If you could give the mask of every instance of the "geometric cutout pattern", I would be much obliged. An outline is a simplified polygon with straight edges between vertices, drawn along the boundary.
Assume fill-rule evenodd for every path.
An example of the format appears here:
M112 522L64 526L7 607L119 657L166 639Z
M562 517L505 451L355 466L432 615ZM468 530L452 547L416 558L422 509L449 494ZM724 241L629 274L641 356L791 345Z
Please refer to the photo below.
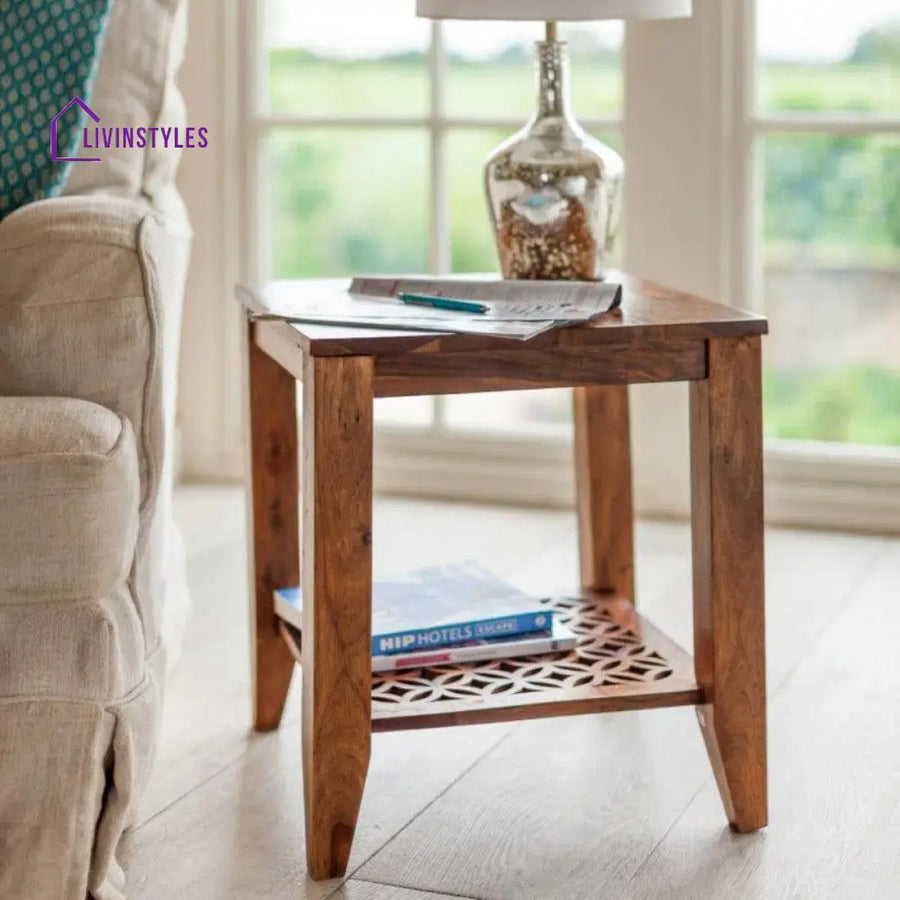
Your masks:
M86 101L96 71L111 0L0 0L0 218L32 200L54 196L63 185L71 163L51 160L51 121L77 95ZM58 135L58 156L74 156L83 119L77 106L60 119Z
M467 664L446 664L373 676L372 698L374 711L396 704L434 703L584 687L599 687L663 681L675 674L672 665L654 648L646 645L635 629L612 619L608 599L566 597L542 601L552 606L556 617L576 634L578 643L572 650L534 656Z

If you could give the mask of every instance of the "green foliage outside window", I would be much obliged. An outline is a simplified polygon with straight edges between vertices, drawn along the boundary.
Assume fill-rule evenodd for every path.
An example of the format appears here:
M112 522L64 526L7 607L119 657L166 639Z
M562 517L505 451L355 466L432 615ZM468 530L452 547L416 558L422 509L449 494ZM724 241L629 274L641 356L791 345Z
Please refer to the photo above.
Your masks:
M304 277L369 272L422 270L427 264L429 150L426 129L323 129L276 132L269 143L269 175L272 210L272 272L275 277ZM888 134L858 136L788 134L764 140L764 243L766 264L847 267L893 273L900 307L900 135ZM832 365L824 358L820 368L766 372L767 431L781 437L900 445L900 365ZM302 49L272 49L269 58L270 105L274 111L322 115L426 115L428 93L425 55L415 52L356 63L320 58ZM863 35L845 63L826 65L763 63L759 71L758 93L762 114L836 112L900 115L900 27L886 26ZM452 260L455 270L485 270L496 266L481 191L481 169L484 157L501 136L496 130L458 129L447 136L447 156ZM487 61L449 60L448 101L455 115L525 117L531 107L530 63L522 49L512 48ZM579 40L573 62L576 111L580 116L621 114L621 68L615 55Z

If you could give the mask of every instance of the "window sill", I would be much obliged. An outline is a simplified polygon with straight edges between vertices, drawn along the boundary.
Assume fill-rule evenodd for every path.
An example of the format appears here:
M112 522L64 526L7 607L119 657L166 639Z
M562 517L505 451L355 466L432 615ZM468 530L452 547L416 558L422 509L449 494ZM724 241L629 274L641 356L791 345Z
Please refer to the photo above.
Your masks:
M382 428L376 438L376 488L385 493L453 499L567 508L574 504L574 483L571 442L564 438L524 439L454 432L420 432ZM772 440L765 445L766 519L771 524L878 533L900 533L900 451L893 449ZM636 487L636 510L644 516L689 516L689 509L662 505Z

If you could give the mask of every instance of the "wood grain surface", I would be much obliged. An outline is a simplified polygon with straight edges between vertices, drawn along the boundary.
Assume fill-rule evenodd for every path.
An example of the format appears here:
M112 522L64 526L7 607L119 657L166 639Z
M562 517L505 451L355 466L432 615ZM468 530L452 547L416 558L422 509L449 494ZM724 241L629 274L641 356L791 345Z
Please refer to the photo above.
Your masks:
M762 526L760 335L766 331L766 320L624 276L624 307L587 325L548 332L526 345L466 335L429 335L301 326L259 319L252 350L292 381L297 374L304 382L303 640L284 630L286 657L300 656L303 666L303 760L308 871L316 879L341 876L346 869L366 778L371 732L698 704L701 728L730 822L740 831L756 830L767 822ZM633 667L613 678L602 666L619 667L623 660L589 657L590 665L539 660L525 670L513 663L430 672L378 687L373 708L370 675L372 534L372 409L374 397L544 387L574 385L582 584L589 590L614 592L608 609L625 617L638 640L621 649ZM634 612L633 512L626 383L691 380L694 593L696 662ZM254 438L254 496L270 497L272 470ZM269 419L274 408L284 431L288 397L259 401ZM250 311L265 314L264 295L242 295ZM607 628L611 614L601 613L588 634ZM281 489L297 489L277 468ZM254 501L254 518L265 514Z
M528 344L516 349L445 353L426 351L397 355L375 357L376 396L401 396L513 390L598 384L620 384L694 380L706 378L706 348L703 340L640 341L589 348L557 348L541 350L528 349Z
M628 396L626 386L593 386L576 388L574 392L574 432L576 499L579 530L579 551L581 584L584 589L610 592L635 601L634 570L632 480Z
M388 898L407 899L401 888L467 897L554 900L601 896L613 900L831 900L891 898L900 873L896 850L898 765L900 668L894 646L900 629L900 541L874 536L767 528L768 628L772 828L742 836L723 826L721 804L692 712L685 709L377 736L350 866L366 866L345 889L352 900L357 876L384 883ZM236 487L189 485L176 489L176 514L185 536L193 607L182 658L168 681L160 750L138 821L122 849L129 899L240 900L250 897L293 900L341 897L336 882L315 883L304 877L299 705L290 702L280 731L263 735L246 733L248 686L243 492ZM377 573L402 569L411 556L428 565L471 556L519 585L553 594L568 587L577 564L575 518L568 512L380 498L376 503ZM642 611L686 644L690 641L690 536L682 523L640 521L635 529ZM448 543L437 547L422 521L449 527ZM479 762L501 734L509 736Z
M303 368L304 352L298 344L294 341L292 328L289 324L280 321L263 320L253 323L252 327L256 345L294 377L299 382L303 382Z
M593 679L602 683L568 687L554 681L554 660L559 662L558 675L574 678L591 664L583 655L558 653L521 661L521 666L498 663L441 665L432 670L417 670L373 676L373 731L378 732L514 721L546 717L699 704L704 697L692 677L692 661L685 651L636 613L630 600L597 595L612 620L636 637L623 639L608 631L597 641L612 641L608 655L598 660ZM295 659L302 664L302 632L282 620L278 630ZM445 694L434 688L429 698L421 680L430 676L451 686ZM583 637L581 628L574 626L576 633Z
M900 685L896 642L900 629L900 605L896 601L900 572L900 540L808 533L807 567L798 574L796 554L788 554L798 533L770 529L770 545L776 552L767 554L772 606L779 614L770 617L776 668L793 672L771 700L771 825L766 832L746 837L713 826L719 803L715 784L709 784L678 819L628 887L628 895L643 900L798 900L893 899L900 874L896 835L900 826L898 747L900 743L900 706L895 701ZM858 641L861 624L878 623Z
M630 599L597 596L608 618L635 637L622 640L599 624L600 640L611 644L607 655L595 656L586 640L579 641L579 649L569 654L551 654L519 666L514 659L509 663L461 664L436 667L437 677L450 683L448 691L430 691L425 687L391 703L377 702L373 707L373 728L376 732L475 724L699 704L704 696L694 679L692 657L636 612ZM624 665L637 667L624 678L604 677L604 664L619 672ZM559 614L582 639L585 633L581 622ZM379 676L383 687L394 688L390 676ZM401 690L404 673L399 673L396 689ZM554 660L559 660L559 671L554 674ZM583 660L597 667L581 666ZM651 654L656 663L647 661ZM574 683L561 683L563 678Z
M467 899L445 894L438 894L399 887L395 885L353 880L345 883L336 893L330 896L335 900L465 900Z
M274 610L273 589L299 584L298 452L297 447L296 384L294 378L256 345L248 326L245 337L245 409L249 442L247 482L248 521L253 524L248 530L248 568L250 591L252 702L254 728L263 731L277 727L281 719L294 667L293 659L278 632Z
M766 707L763 527L762 410L759 337L710 340L708 381L692 383L690 398L695 660L697 682L703 687L707 703L698 709L698 717L729 820L739 832L753 831L767 824Z
M345 874L369 763L371 725L370 664L371 640L373 374L371 358L307 358L304 382L303 609L303 764L306 808L307 864L312 878L321 879Z
M623 285L623 299L621 308L601 316L587 325L553 330L528 341L529 349L580 348L609 343L622 343L632 338L666 341L672 339L702 340L718 336L760 335L767 332L767 324L765 318L618 272L611 272L608 279ZM418 349L442 353L509 348L510 340L470 335L450 335L298 324L290 327L293 342L312 355L361 355L404 354ZM256 317L268 314L265 288L239 286L236 291L238 300ZM298 292L314 290L320 301L326 284L299 280L294 283ZM328 282L336 293L345 292L350 284L346 279L335 279Z
M415 886L420 889L497 900L642 900L642 894L630 891L628 883L708 777L708 767L692 717L685 710L656 710L644 713L525 723L355 874L361 878Z

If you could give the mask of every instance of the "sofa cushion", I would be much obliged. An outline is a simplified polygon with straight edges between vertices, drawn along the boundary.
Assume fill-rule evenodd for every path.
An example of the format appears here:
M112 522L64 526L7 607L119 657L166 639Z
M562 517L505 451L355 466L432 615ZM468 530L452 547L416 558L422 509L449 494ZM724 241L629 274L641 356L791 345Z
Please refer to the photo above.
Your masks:
M12 0L0 4L0 218L26 203L58 193L72 164L63 159L74 156L84 112L76 103L57 122L56 160L51 151L51 126L57 115L77 97L87 100L95 73L111 0L85 0L75 3L58 0Z
M184 126L186 115L183 101L174 80L182 59L187 31L186 0L115 0L112 10L90 105L105 126L116 127ZM159 146L142 148L103 148L100 163L74 166L62 191L67 195L101 192L135 197L142 195L155 202L158 194L173 183L180 155L178 150Z
M140 486L135 442L131 426L125 419L91 402L59 397L0 397L0 510L0 602L27 603L104 597L124 582L133 563L137 531Z

